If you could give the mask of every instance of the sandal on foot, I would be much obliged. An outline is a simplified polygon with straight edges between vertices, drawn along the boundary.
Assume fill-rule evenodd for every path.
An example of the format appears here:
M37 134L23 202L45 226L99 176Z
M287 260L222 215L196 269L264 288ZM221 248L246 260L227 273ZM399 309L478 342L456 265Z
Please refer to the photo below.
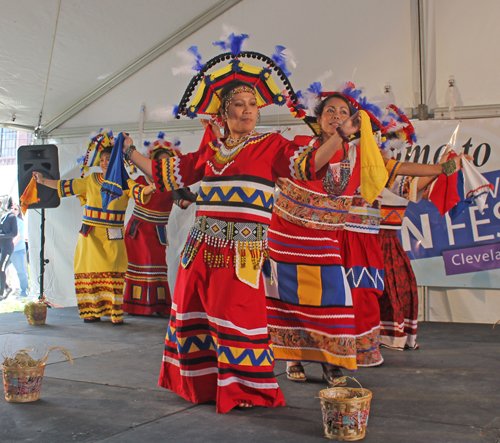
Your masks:
M99 317L92 317L88 318L84 318L84 323L90 323L97 322L101 321L101 318Z
M299 365L287 366L286 371L287 375L287 379L292 381L299 382L305 382L307 379L302 364L297 364Z
M235 408L241 410L249 410L253 408L255 406L251 404L246 402L241 402L243 403L239 403Z
M343 374L340 368L330 365L322 364L323 372L323 380L329 384L327 385L342 386L347 386L347 380L339 383L338 378L343 377Z

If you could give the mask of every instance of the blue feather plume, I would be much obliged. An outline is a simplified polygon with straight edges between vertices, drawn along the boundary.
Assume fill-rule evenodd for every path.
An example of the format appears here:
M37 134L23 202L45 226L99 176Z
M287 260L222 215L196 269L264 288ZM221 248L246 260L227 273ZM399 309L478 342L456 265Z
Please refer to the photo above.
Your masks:
M187 50L192 54L193 54L195 62L194 67L193 65L192 69L198 72L202 69L204 65L202 62L202 58L198 51L198 47L196 46L192 46Z
M275 47L275 51L272 56L273 61L279 66L287 77L291 75L291 72L287 69L286 60L285 56L284 56L283 52L286 48L284 46L278 45Z
M358 102L359 102L360 106L361 109L369 112L378 118L382 115L382 113L381 109L377 106L367 101L366 97L362 97Z
M246 34L236 35L233 33L231 33L225 42L222 40L214 42L213 43L214 46L219 46L222 51L230 51L232 55L237 56L241 52L243 43L250 36Z
M311 84L307 90L308 91L312 93L317 94L319 97L322 93L322 86L321 82L315 82Z

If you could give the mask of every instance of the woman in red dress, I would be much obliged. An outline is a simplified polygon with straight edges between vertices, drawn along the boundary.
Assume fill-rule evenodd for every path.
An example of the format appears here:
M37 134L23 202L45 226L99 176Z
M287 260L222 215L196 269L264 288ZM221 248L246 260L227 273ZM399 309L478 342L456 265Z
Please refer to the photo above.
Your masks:
M126 228L125 241L129 261L125 277L125 285L123 310L130 314L151 315L155 313L163 317L168 317L170 313L171 301L171 296L168 284L168 269L166 261L167 235L167 226L173 202L171 192L154 192L146 204L136 203L134 210ZM173 148L171 144L163 139L163 133L159 133L159 139L152 147L149 153L150 160L160 160L178 155L178 151ZM154 185L154 181L145 176L139 176L135 182L145 185Z

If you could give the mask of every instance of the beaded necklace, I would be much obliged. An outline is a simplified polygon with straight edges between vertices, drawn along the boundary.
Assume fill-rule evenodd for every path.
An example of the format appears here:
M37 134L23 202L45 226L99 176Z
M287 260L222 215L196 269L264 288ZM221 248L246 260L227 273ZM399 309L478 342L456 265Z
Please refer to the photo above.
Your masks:
M249 139L258 133L252 130L251 132L236 140L229 137L225 140L222 146L217 151L212 159L207 162L209 164L216 175L222 175L225 170L232 164L237 156L246 146Z

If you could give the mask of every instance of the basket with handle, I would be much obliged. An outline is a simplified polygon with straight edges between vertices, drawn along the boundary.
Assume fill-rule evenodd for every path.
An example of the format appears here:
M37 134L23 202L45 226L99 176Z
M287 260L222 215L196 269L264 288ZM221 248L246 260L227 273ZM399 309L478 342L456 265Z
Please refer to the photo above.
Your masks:
M36 367L18 368L10 368L2 365L5 399L9 402L22 403L35 401L39 399L44 372L46 365L45 364Z
M343 377L338 381L345 381L346 378L350 378L356 381L360 386L360 388L343 387L334 387L320 391L319 396L321 403L325 436L330 439L341 441L354 441L359 440L365 437L369 414L372 392L366 389L362 388L358 381L351 377Z

